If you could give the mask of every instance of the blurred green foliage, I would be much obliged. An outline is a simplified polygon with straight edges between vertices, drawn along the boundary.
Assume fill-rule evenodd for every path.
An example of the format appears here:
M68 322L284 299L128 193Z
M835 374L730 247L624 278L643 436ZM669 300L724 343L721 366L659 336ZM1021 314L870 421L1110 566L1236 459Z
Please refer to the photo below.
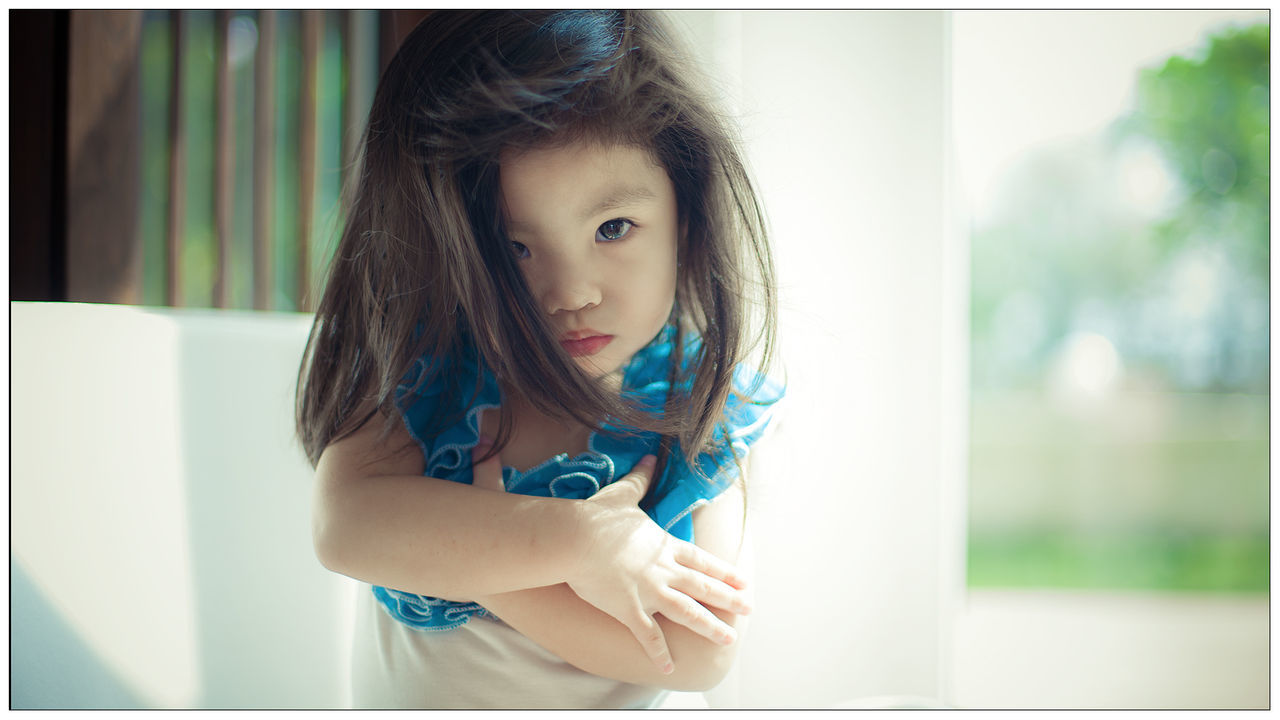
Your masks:
M1151 137L1179 178L1183 196L1170 213L1150 228L1153 243L1166 257L1191 244L1212 246L1224 258L1231 284L1212 320L1211 340L1217 360L1215 374L1204 388L1216 391L1268 392L1269 258L1270 165L1269 140L1269 25L1228 30L1210 39L1202 58L1172 57L1161 68L1143 71L1137 90L1137 110L1119 125L1124 131ZM1243 318L1252 309L1251 323Z
M213 12L208 10L185 10L187 22L183 61L182 108L187 172L182 249L179 267L182 279L181 304L188 306L211 306L216 262L216 239L213 221L213 177L215 142L215 82Z
M1182 391L1267 392L1269 388L1269 64L1269 27L1261 25L1225 32L1210 39L1203 58L1172 57L1160 68L1143 71L1137 84L1135 109L1102 133L1058 141L1031 152L1009 174L995 215L973 230L971 316L975 388L1038 387L1062 340L1075 331L1099 332L1111 340L1129 367L1156 375L1163 384ZM1142 197L1141 186L1154 180L1171 183L1161 197Z
M1133 109L1100 132L1053 141L1030 151L1007 173L990 215L973 228L971 291L972 387L969 572L970 585L1237 591L1266 590L1269 583L1269 25L1261 24L1217 31L1194 53L1174 56L1136 75ZM1119 366L1113 383L1099 382L1097 397L1084 398L1062 379L1071 372L1070 339L1082 333L1107 339ZM1108 367L1096 358L1075 372Z
M1187 194L1173 213L1152 230L1162 249L1169 253L1188 239L1207 235L1226 245L1241 260L1238 271L1266 280L1269 258L1269 25L1229 30L1209 39L1207 50L1201 58L1172 57L1160 68L1143 71L1137 87L1137 111L1122 124L1128 132L1140 133L1153 138L1181 180Z

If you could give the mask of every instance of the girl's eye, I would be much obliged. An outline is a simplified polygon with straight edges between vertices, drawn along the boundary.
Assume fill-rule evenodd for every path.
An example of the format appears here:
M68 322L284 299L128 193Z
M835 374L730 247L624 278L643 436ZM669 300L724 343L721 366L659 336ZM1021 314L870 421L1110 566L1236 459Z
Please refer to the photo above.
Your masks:
M598 228L596 235L596 240L600 242L611 242L619 240L629 233L634 224L631 221L619 218L607 221Z
M510 245L512 253L517 259L523 259L529 257L530 253L526 245L511 240Z

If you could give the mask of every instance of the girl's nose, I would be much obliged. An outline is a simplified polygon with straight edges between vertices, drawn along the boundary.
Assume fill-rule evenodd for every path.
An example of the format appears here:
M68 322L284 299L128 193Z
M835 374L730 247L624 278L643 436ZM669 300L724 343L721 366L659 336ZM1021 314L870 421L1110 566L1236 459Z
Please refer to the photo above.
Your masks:
M545 310L550 314L561 312L574 312L590 308L599 304L602 299L602 292L599 283L593 274L589 260L571 261L567 259L562 259L546 274L542 300Z

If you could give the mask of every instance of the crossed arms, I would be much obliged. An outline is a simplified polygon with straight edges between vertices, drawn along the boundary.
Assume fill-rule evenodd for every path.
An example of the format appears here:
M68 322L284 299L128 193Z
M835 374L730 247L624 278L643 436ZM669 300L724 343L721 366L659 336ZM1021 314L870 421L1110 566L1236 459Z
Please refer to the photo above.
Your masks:
M641 467L584 501L510 495L501 490L499 458L476 465L474 486L423 476L422 452L399 426L385 442L379 442L377 422L370 422L351 435L327 447L319 460L313 510L314 543L319 560L329 569L369 583L435 597L479 602L527 637L586 672L623 681L684 691L703 690L717 685L732 664L749 603L746 577L736 566L742 562L743 493L737 484L693 513L696 545L670 537L636 507L647 485L649 468Z

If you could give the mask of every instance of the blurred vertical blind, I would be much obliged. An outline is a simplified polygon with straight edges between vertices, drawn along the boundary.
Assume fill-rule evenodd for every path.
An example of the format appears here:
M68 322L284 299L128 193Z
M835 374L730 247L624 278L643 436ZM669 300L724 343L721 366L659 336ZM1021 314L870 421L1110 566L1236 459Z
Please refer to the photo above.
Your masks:
M379 67L379 33L377 11L347 10L148 10L143 13L140 48L140 135L141 177L138 227L142 242L142 304L308 311L314 308L316 288L341 224L338 196L366 117Z
M1264 592L1269 586L1269 30L1266 12L1074 12L956 13L954 28L957 139L971 216L971 445L968 577L969 585Z

